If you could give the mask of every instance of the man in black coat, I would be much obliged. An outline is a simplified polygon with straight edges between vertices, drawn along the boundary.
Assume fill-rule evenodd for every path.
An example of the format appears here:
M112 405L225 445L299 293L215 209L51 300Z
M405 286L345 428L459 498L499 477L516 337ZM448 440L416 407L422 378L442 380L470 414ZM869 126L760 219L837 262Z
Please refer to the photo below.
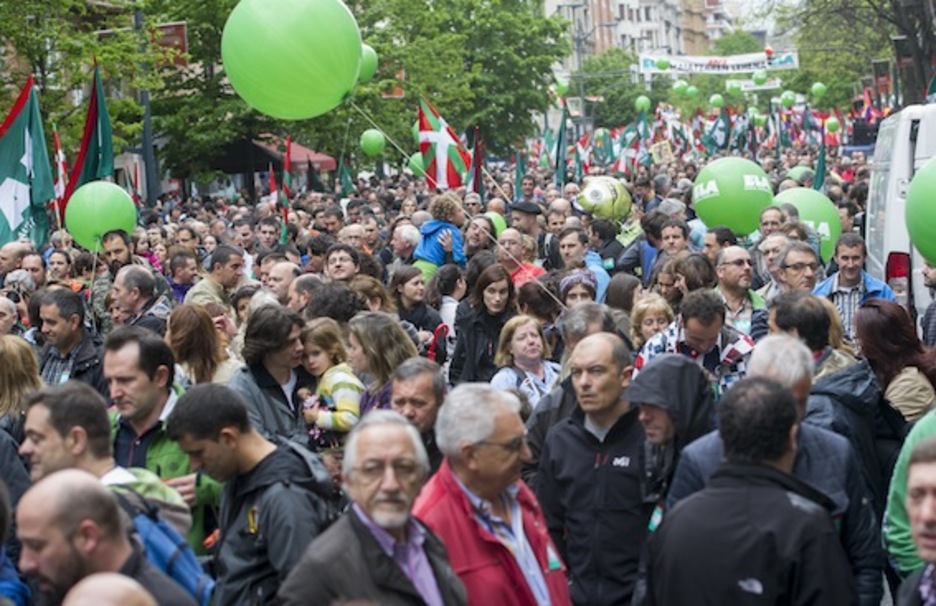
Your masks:
M669 512L650 541L648 550L647 605L791 604L859 604L855 582L829 513L833 504L828 498L792 476L799 427L796 403L791 391L768 379L757 377L742 380L728 390L719 407L718 422L726 459L706 488L685 500Z
M438 537L411 515L411 507L429 473L428 459L418 432L404 417L395 412L376 410L364 417L351 433L347 441L343 469L346 489L354 502L348 513L311 544L277 593L281 604L289 605L355 602L389 605L462 605L467 603L465 588L450 566L445 546Z

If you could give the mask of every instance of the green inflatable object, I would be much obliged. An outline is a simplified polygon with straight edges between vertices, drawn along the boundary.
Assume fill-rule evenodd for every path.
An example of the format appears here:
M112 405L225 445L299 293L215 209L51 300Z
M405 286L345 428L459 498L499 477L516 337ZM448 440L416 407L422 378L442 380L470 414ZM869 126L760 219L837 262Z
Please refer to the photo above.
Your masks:
M827 87L824 83L820 82L814 82L811 87L811 93L817 100L822 98L827 93Z
M760 86L765 85L768 79L768 75L766 71L762 70L758 70L752 75L752 79L756 86Z
M828 118L825 122L825 127L828 132L833 133L837 132L840 128L840 121L835 117L833 116Z
M651 100L645 95L641 95L636 98L634 103L635 109L639 112L645 112L649 110L651 106Z
M699 92L698 88L695 86L691 85L686 89L686 93L690 98L694 98L698 96Z
M593 176L584 178L583 188L573 202L576 208L593 216L606 218L616 221L622 221L630 214L632 203L631 196L619 180L609 176Z
M916 172L909 186L905 211L905 219L908 232L912 243L931 266L936 264L936 213L934 209L933 201L936 194L936 158L932 158Z
M378 56L375 50L367 44L363 44L361 51L361 64L358 79L359 83L367 83L372 79L376 72L378 65Z
M678 80L674 82L672 87L674 92L678 95L685 95L689 86L685 80Z
M564 80L557 80L555 86L555 90L559 97L564 97L568 93L569 87L569 83Z
M386 139L384 135L380 130L374 129L367 129L362 134L360 140L360 145L365 154L372 157L380 155L384 150L386 143Z
M722 108L725 102L724 97L720 94L712 94L709 101L711 106L715 108Z
M659 70L668 70L670 66L670 62L669 58L665 57L661 57L656 60L656 65Z
M362 43L357 23L348 8L339 0L241 0L230 14L224 28L221 44L222 61L227 76L238 95L251 107L272 117L287 120L309 119L323 114L338 106L354 88L360 71Z
M796 101L796 93L790 90L785 90L781 95L781 102L784 107L789 109L795 105Z
M495 237L500 235L507 227L507 224L503 216L493 211L489 211L483 214L490 219L494 225L495 229Z
M411 155L408 161L408 167L415 176L420 177L425 176L425 167L422 153L418 151Z
M828 262L834 255L835 244L841 234L842 229L838 211L834 203L827 197L821 193L811 188L795 187L783 191L774 198L774 204L778 206L788 202L797 208L800 220L812 229L820 237L820 254L824 262Z
M79 245L91 252L101 252L101 237L110 230L120 229L132 235L137 219L136 207L130 195L122 188L114 183L103 181L92 181L75 190L68 202L65 213L65 227Z
M699 218L708 226L724 225L736 233L746 235L755 231L759 226L759 218L761 211L772 203L773 193L769 179L764 171L755 162L735 157L717 159L701 170L694 183L693 192L694 205Z

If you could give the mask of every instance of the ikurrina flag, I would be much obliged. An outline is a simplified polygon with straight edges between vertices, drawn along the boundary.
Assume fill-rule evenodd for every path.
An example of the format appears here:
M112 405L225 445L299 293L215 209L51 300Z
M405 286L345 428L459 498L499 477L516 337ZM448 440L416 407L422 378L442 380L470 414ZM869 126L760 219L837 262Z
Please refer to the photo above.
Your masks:
M432 188L444 189L457 188L464 184L466 175L471 165L471 155L454 131L427 100L421 98L419 110L419 148L424 160L427 183Z
M62 219L69 199L75 190L86 183L97 180L112 177L114 172L114 163L112 131L101 79L99 67L95 65L93 85L80 146L69 177L61 203Z
M12 108L0 127L0 245L21 238L30 238L39 248L44 244L48 230L48 217L45 211L47 202L55 197L52 176L33 78L31 74Z

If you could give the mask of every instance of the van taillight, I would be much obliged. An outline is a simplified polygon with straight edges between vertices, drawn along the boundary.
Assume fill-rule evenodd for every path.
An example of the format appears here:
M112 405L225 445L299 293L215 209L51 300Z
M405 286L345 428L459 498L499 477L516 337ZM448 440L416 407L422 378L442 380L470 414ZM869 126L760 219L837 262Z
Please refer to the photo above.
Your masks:
M910 302L909 298L910 288L911 266L911 258L909 254L893 252L888 255L885 271L885 282L890 286L894 293L898 303L910 311Z

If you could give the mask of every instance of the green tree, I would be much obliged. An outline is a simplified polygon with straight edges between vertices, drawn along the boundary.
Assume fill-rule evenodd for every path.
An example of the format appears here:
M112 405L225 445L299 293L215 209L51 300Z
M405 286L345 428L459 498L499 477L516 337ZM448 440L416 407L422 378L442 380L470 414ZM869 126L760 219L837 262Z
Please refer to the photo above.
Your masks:
M657 103L666 100L670 81L664 77L653 77L648 91L644 78L631 71L637 62L637 57L632 53L622 49L612 49L604 53L586 58L583 64L583 74L573 73L570 90L577 91L579 77L583 79L586 96L602 98L600 102L588 103L588 110L594 119L595 126L611 128L627 124L635 120L637 113L634 104L637 96L646 95L651 99L651 107L655 107Z

